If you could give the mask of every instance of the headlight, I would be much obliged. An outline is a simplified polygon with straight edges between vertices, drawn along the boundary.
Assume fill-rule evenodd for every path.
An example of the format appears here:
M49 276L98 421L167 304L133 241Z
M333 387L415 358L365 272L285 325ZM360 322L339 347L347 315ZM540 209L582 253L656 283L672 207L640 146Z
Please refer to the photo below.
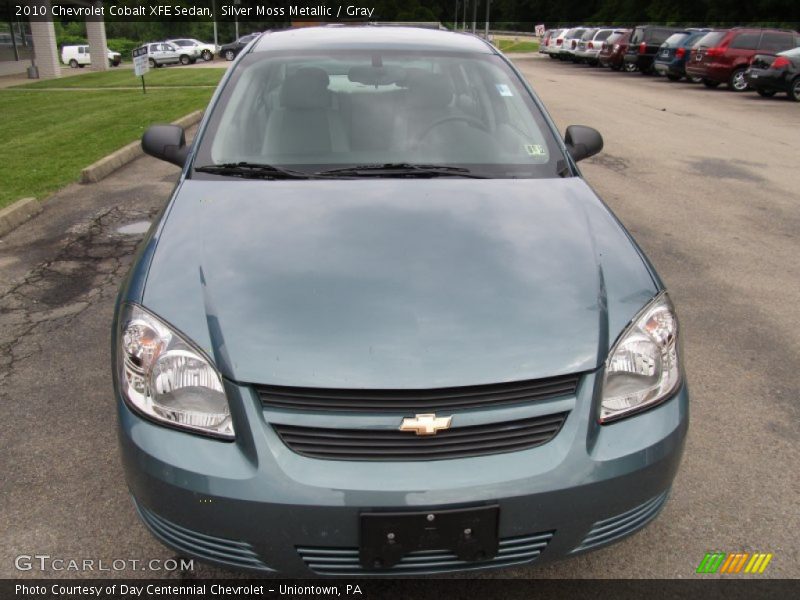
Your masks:
M678 353L678 322L668 295L663 292L645 307L622 334L611 351L605 365L600 418L601 423L606 423L653 406L669 398L679 385L681 377Z
M125 400L137 411L154 420L177 427L228 439L234 438L234 430L228 402L223 389L220 375L204 354L154 316L140 307L130 305L125 308L121 322L118 343L118 380Z

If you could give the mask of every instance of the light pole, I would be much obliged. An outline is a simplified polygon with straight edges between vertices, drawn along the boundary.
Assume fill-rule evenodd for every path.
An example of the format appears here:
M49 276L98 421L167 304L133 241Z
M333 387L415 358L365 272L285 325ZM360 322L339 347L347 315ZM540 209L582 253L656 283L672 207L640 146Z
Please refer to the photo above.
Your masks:
M472 34L474 35L476 32L476 28L477 8L478 0L474 0L473 4L472 23Z
M455 0L454 22L454 24L453 30L457 32L458 26L458 16L459 0Z
M469 0L464 0L463 10L462 17L462 28L465 32L466 30L466 16L467 6L469 2Z
M485 38L487 42L489 39L489 26L490 10L491 0L486 0L486 7L485 30Z
M216 9L215 0L212 0L213 24L213 32L214 38L215 54L219 48L218 39L218 29Z

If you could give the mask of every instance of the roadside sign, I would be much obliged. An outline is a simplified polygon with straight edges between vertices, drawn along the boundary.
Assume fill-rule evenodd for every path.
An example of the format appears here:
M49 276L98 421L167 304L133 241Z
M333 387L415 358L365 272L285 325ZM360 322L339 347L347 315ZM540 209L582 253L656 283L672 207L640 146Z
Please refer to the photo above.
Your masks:
M143 47L137 48L132 51L132 54L134 65L135 76L140 77L147 73L149 70L149 65L147 51L147 47Z
M536 25L535 26L535 34L537 37L541 37L544 35L545 31L545 25L543 24L538 24Z
M135 76L141 77L143 93L146 93L146 88L144 76L149 70L149 63L147 50L147 46L143 46L133 50L132 54L134 65Z

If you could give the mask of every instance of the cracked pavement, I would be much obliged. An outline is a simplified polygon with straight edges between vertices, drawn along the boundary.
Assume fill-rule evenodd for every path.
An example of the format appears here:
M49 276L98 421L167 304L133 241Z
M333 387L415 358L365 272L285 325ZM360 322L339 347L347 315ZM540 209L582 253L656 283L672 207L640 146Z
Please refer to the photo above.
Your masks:
M797 509L800 417L800 302L800 203L796 183L800 113L794 103L623 74L534 57L517 61L562 130L570 123L598 126L605 138L605 152L580 164L585 176L641 244L664 279L677 306L684 335L684 355L692 397L692 420L683 463L664 511L648 528L613 546L559 563L473 574L482 577L692 577L705 552L771 552L775 555L764 576L800 578L800 513ZM153 218L168 196L178 173L176 167L143 157L96 185L70 185L49 201L43 213L0 240L0 496L1 577L76 577L74 571L17 572L13 563L16 555L40 553L65 558L164 560L175 555L150 536L137 517L128 496L119 459L109 361L110 328L116 291L142 235L121 235L119 227ZM242 576L196 562L194 572L152 573L127 570L96 575L188 577Z

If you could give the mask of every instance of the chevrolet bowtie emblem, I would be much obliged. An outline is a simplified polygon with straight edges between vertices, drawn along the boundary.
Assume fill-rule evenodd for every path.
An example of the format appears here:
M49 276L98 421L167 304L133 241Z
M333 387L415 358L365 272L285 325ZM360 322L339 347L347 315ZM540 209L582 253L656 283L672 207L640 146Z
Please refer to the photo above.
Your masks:
M404 418L399 429L402 431L414 431L418 436L429 435L434 435L440 430L445 430L450 428L452 417L438 417L434 414L418 414L413 418Z

